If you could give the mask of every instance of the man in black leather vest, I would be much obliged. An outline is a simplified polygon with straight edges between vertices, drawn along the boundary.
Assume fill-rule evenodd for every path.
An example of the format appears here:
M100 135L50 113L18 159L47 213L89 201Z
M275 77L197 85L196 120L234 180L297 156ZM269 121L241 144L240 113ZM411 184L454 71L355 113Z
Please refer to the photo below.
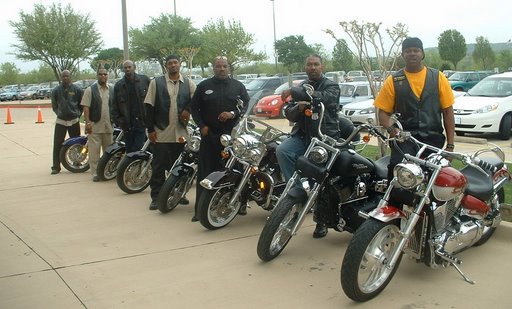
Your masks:
M148 132L148 137L152 143L153 156L152 167L152 175L150 180L151 196L150 210L156 210L157 206L156 201L161 188L165 180L165 171L170 169L182 151L184 146L177 141L181 137L189 138L186 127L190 118L190 101L194 93L196 86L192 80L180 74L180 68L181 62L178 56L172 55L165 58L165 66L168 74L157 77L150 82L148 92L144 101L146 120L146 125ZM189 204L188 200L184 198L179 202L182 204Z
M302 85L306 83L314 87L313 97L321 100L325 108L324 118L321 124L321 129L322 133L338 139L341 130L337 115L337 111L339 103L340 91L339 85L324 76L322 60L319 55L311 55L306 58L305 65L305 70L308 76L308 80L304 82L299 86L284 91L281 95L284 101L288 96L292 96L292 102L285 111L286 118L290 121L295 123L290 136L277 147L276 153L279 165L286 180L291 178L295 170L295 164L298 157L304 154L310 142L306 139L305 117L303 110L303 105L294 104L300 94L304 91ZM320 238L326 236L328 230L326 226L315 216L317 223L313 236L315 238Z
M86 123L85 130L88 135L89 163L94 183L100 180L97 174L97 167L100 157L100 152L105 150L113 141L113 130L111 122L110 111L112 105L113 95L113 88L107 83L108 79L108 72L101 64L97 71L97 82L85 90L81 103L83 107L84 115Z
M448 81L443 73L437 70L424 66L422 61L424 57L423 45L420 39L413 37L404 39L402 46L402 56L406 64L405 68L387 78L374 103L379 110L378 116L381 125L386 128L391 137L398 133L398 128L394 126L390 117L391 113L400 113L400 120L405 130L411 132L413 136L419 140L442 149L445 144L448 151L454 151L454 120L453 107L454 99L453 92ZM391 158L388 173L388 179L391 180L394 166L402 161L403 157L398 150L392 147ZM418 149L411 143L405 142L399 146L405 153L416 154Z

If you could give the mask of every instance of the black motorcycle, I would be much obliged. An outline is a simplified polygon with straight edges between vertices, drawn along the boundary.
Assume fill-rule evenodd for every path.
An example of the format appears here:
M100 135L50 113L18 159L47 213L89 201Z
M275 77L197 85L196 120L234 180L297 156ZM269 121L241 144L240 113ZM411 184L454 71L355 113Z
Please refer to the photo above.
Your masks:
M314 207L316 217L329 228L352 233L361 225L367 212L375 208L386 190L387 186L387 166L389 162L389 155L376 161L366 158L354 150L355 142L350 142L364 129L370 133L365 139L369 140L370 135L385 139L378 127L366 124L355 128L346 139L337 140L322 133L320 129L324 113L324 105L318 100L311 97L312 89L306 86L306 90L310 99L306 102L297 102L305 105L304 112L307 116L306 127L311 129L309 133L310 143L305 153L297 159L295 173L287 184L282 195L260 234L256 252L262 261L270 261L279 255L299 229L308 213Z
M104 151L98 163L97 170L97 174L101 181L105 181L115 179L117 174L117 169L120 162L125 154L126 150L126 146L123 140L124 135L122 129L114 128L114 134L116 137L114 143L108 146Z
M185 197L197 175L198 158L201 139L200 129L197 126L189 124L188 129L190 138L187 140L184 138L180 139L180 143L186 143L183 150L178 158L173 165L164 183L161 188L156 202L158 208L161 213L167 213L173 210L178 204L181 199Z

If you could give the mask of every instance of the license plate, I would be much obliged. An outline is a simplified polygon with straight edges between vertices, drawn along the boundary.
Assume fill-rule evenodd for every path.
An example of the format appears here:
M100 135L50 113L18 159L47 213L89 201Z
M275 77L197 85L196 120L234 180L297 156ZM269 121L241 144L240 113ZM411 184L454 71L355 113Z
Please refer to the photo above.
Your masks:
M459 117L454 117L455 123L456 124L461 124L461 118Z

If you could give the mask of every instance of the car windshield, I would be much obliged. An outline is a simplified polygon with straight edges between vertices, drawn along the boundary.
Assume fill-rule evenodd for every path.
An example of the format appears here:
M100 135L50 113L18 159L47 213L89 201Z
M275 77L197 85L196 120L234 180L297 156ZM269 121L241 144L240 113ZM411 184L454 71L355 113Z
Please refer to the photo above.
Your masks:
M281 95L283 91L284 91L290 88L289 82L285 82L277 88L276 89L274 92L275 95ZM292 82L292 86L297 86L304 80L295 80L293 81Z
M266 80L260 79L255 79L251 81L246 85L246 89L249 91L256 91L262 89L266 82Z
M29 87L26 91L36 91L40 88L37 86L33 86Z
M508 77L507 78L503 77L498 78L494 77L492 78L486 78L481 81L468 91L468 94L472 96L500 97L506 97L512 95L512 78Z
M350 97L353 95L355 88L355 86L354 85L342 84L340 86L340 95L344 97Z
M457 73L453 73L448 79L450 81L462 81L466 80L468 74L467 73L455 72Z

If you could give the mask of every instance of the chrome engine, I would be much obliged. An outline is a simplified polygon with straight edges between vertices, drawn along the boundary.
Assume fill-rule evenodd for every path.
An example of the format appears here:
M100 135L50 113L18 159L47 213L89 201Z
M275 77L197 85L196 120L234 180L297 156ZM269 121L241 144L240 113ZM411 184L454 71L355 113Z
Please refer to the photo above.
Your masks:
M444 232L431 238L435 248L447 253L450 254L456 254L471 246L479 240L482 236L485 225L484 225L483 221L476 220L465 221L457 222L446 228Z

